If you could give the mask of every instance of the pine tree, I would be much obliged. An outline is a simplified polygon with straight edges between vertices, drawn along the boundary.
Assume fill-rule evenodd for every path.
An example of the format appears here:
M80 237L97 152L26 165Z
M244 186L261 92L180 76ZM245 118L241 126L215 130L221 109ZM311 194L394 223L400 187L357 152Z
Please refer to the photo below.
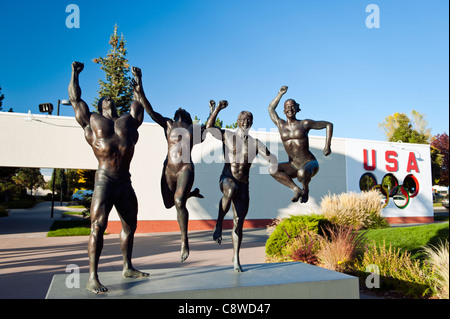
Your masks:
M117 32L118 28L116 24L114 27L114 33L111 35L109 43L112 47L105 58L101 57L92 60L95 63L100 64L100 68L105 72L106 77L106 81L99 79L100 88L99 92L99 97L93 102L93 106L97 109L98 102L102 97L107 96L111 97L115 102L117 110L119 116L129 111L133 96L133 90L131 84L131 78L127 75L130 71L130 66L126 57L127 53L125 45L126 43L123 34L119 36Z
M4 98L4 94L1 93L1 85L0 87L0 112L2 110L2 106L3 102L2 101Z
M0 85L0 111L3 111L3 106L2 108L3 103L4 102L2 102L4 98L4 94L1 93L1 89L2 89ZM11 108L9 108L8 112L13 112L13 109Z

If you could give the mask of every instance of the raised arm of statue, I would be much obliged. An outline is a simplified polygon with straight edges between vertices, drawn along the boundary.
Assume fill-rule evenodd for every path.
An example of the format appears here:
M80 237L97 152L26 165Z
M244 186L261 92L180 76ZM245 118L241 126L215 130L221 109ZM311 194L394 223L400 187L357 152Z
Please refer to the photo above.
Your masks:
M71 80L69 84L69 98L72 105L75 113L75 117L78 123L84 128L85 128L89 125L91 113L87 105L81 98L81 89L79 85L79 75L84 68L84 64L79 62L72 62L72 73Z
M268 110L269 110L269 114L272 120L275 124L275 125L279 126L279 122L281 119L278 115L275 110L279 103L282 97L287 91L288 87L286 86L282 86L279 91L277 95L272 101L269 105Z
M225 100L221 100L218 105L218 106L213 109L213 111L212 109L215 105L215 103L212 99L210 102L210 109L212 111L208 119L206 123L206 127L207 129L215 126L216 119L219 112L224 109L228 106L228 102Z
M133 82L134 90L134 99L142 104L146 112L150 115L153 120L165 129L167 128L167 122L171 120L164 117L160 114L154 111L152 106L146 97L143 89L142 82L142 74L141 69L136 67L132 67L132 73L135 78Z

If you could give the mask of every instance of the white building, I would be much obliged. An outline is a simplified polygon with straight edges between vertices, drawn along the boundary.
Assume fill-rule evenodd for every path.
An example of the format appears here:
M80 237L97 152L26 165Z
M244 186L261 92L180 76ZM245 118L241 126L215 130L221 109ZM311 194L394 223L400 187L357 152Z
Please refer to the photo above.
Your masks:
M338 138L334 137L332 141L332 154L326 157L322 153L326 138L310 136L310 148L319 162L320 170L310 183L310 198L307 204L293 203L289 200L293 195L291 190L275 181L267 172L267 163L259 157L252 166L250 177L250 206L244 227L263 227L274 218L313 212L320 213L318 204L324 195L352 191L359 192L370 183L376 185L389 180L397 193L388 199L382 214L394 223L433 222L430 146L424 145ZM83 169L97 169L97 161L92 150L85 140L83 131L73 117L63 117L0 112L0 166ZM140 136L130 168L132 183L139 201L138 232L179 231L175 208L166 209L163 204L160 189L162 165L167 153L167 144L161 127L151 123L144 123L139 129ZM222 143L210 135L203 143L193 147L192 156L195 166L195 177L194 188L199 187L204 199L190 198L186 204L190 214L189 230L213 229L217 215L219 202L222 194L219 189L219 179L223 165ZM288 160L277 131L251 131L250 135L261 140L278 158L280 163ZM118 233L121 227L119 217L113 208L109 219L108 232ZM224 227L231 227L232 212L228 212ZM409 193L403 189L402 185L408 185Z

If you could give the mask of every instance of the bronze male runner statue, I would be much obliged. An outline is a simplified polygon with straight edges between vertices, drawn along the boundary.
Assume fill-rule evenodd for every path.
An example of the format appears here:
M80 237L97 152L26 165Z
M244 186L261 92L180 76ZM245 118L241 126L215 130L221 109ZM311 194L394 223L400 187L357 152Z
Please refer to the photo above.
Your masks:
M306 203L309 198L309 184L313 176L316 175L319 169L319 165L314 155L310 152L308 134L311 129L317 130L326 128L326 144L323 153L327 157L331 152L331 142L333 131L333 124L326 121L314 121L309 119L301 120L296 120L296 114L300 111L299 104L292 99L286 100L284 106L284 112L288 120L286 121L280 118L277 114L275 110L281 98L287 91L287 86L283 86L273 101L269 104L269 114L272 120L278 127L284 147L289 157L289 161L285 163L280 163L276 172L271 175L279 182L293 190L294 196L291 200L296 203L301 197L301 203ZM303 189L299 188L292 180L296 177L303 186Z
M213 136L222 140L225 162L219 184L223 196L219 204L219 209L217 222L213 234L213 239L220 245L222 238L222 226L223 220L233 203L233 229L232 233L233 251L233 263L235 272L242 272L243 270L240 264L239 253L243 236L243 224L249 208L249 176L252 163L258 154L260 155L270 163L269 172L275 172L277 165L277 160L276 156L270 153L266 146L257 139L252 138L248 133L253 123L253 116L251 112L243 111L238 115L237 123L238 127L235 132L228 130L220 129L220 132L210 130ZM226 108L227 104L221 101L210 116L210 120L207 124L207 129L211 129L220 110ZM212 100L211 105L216 104Z
M129 169L135 146L138 140L138 128L143 122L144 110L140 102L136 100L136 86L135 90L135 101L131 104L130 112L118 117L114 101L109 97L102 97L98 103L98 113L91 113L87 105L81 98L81 89L79 85L79 75L85 64L78 62L72 62L72 75L69 87L69 97L75 112L75 118L84 130L86 140L92 148L98 161L98 168L95 178L95 183L91 206L91 232L88 245L89 261L89 278L86 288L95 293L107 292L107 288L100 283L97 272L100 255L103 247L103 235L106 228L109 214L114 204L121 219L122 225L122 230L120 234L120 245L123 256L123 277L128 278L146 277L150 275L134 269L131 260L135 230L137 225L138 202L131 184Z

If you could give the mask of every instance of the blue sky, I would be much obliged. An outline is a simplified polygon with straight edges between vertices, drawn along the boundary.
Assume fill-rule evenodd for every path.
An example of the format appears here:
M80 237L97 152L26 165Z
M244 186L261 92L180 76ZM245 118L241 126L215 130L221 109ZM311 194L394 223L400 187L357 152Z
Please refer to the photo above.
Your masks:
M290 87L284 99L293 98L300 103L302 111L297 117L334 122L334 137L382 140L386 139L378 124L387 116L397 112L410 113L413 109L425 114L433 135L449 131L449 3L444 0L416 1L353 0L281 1L248 0L124 1L30 1L2 0L0 4L0 85L5 96L3 109L11 107L17 112L39 113L38 104L49 102L56 105L58 99L67 99L72 60L86 63L80 79L84 99L89 105L97 97L98 79L105 75L91 59L106 55L109 49L108 41L116 23L126 38L129 63L142 68L144 90L156 111L171 118L178 107L183 107L204 121L209 113L208 101L226 99L230 106L218 116L227 124L235 122L240 110L250 110L254 115L254 129L270 129L275 127L269 118L267 107L282 85ZM76 3L80 10L80 29L66 28L66 5ZM380 28L367 28L365 22L368 15L365 8L371 3L378 5L380 12ZM71 106L62 106L61 115L74 116ZM310 135L325 135L320 131L312 131ZM278 113L283 117L281 102ZM144 121L153 122L147 114Z

